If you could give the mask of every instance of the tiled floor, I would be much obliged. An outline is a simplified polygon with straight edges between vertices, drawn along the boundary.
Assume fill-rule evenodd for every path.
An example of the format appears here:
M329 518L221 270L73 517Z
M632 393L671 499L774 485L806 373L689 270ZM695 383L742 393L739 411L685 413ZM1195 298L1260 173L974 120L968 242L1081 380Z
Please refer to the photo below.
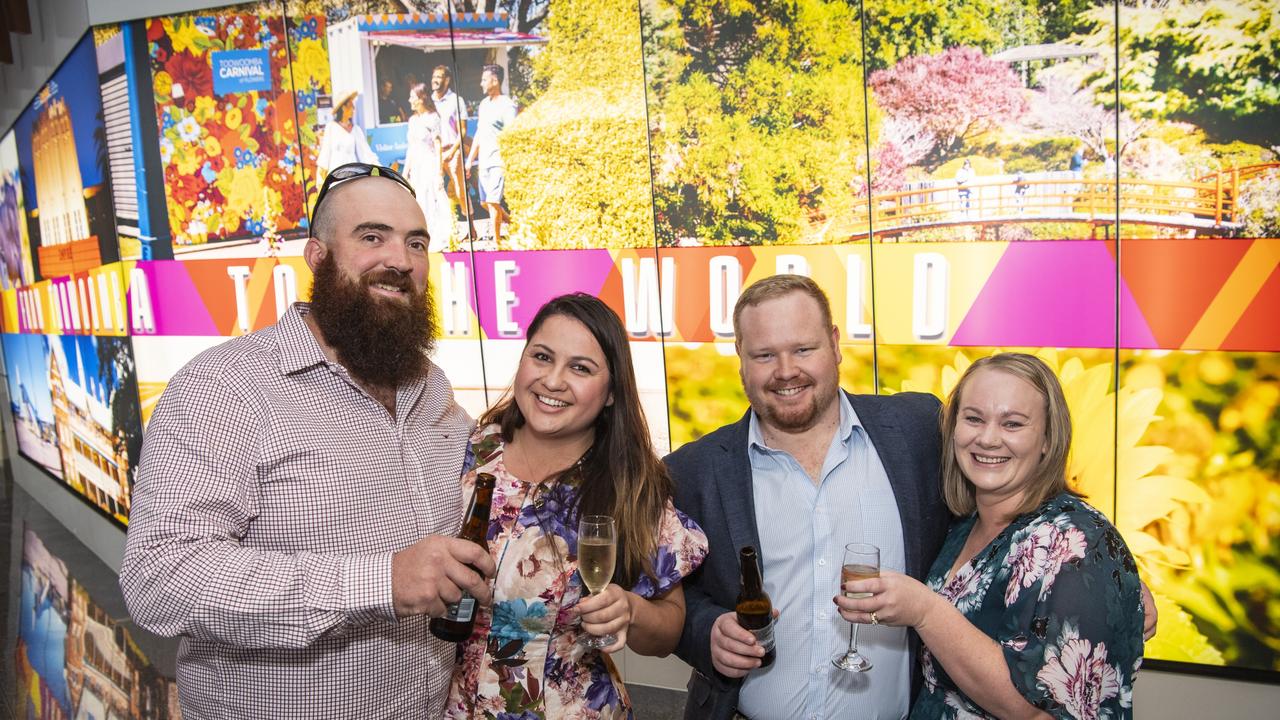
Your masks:
M176 641L155 636L134 626L127 614L115 573L19 486L14 484L7 461L0 484L0 556L5 562L6 601L0 605L0 617L3 621L3 692L0 702L0 718L28 717L28 703L20 702L19 687L30 687L33 675L47 680L42 687L53 696L69 701L71 687L83 687L70 716L87 706L114 707L125 717L170 718L169 706L172 700ZM115 638L115 647L97 647L96 662L128 669L131 684L146 688L142 701L109 684L93 687L84 658L68 658L65 649L85 646L83 639L87 634ZM637 719L667 720L682 717L685 692L641 686L630 687ZM27 650L22 657L31 658L22 669L15 664L20 641ZM55 657L63 664L53 667Z
M628 689L630 693L634 708L634 714L637 720L678 720L683 717L686 692L636 685L630 685Z

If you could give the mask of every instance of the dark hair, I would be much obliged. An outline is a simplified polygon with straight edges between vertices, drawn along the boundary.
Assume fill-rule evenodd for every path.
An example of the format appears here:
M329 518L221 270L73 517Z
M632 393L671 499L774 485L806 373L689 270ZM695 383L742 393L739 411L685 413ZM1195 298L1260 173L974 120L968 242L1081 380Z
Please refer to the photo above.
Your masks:
M416 96L428 112L434 113L438 112L429 90L424 83L418 83L413 86L410 91L412 95Z
M493 64L487 64L482 67L482 72L488 72L494 75L500 87L504 80L505 73L504 69L499 65Z
M950 394L942 416L943 457L941 470L944 500L953 514L964 516L976 511L975 487L964 475L955 456L954 439L963 391L975 373L984 368L1002 372L1026 382L1038 392L1044 401L1044 449L1028 485L1022 504L1015 511L1019 514L1035 510L1046 500L1065 491L1075 493L1067 487L1066 473L1072 437L1072 423L1068 406L1062 387L1053 371L1040 359L1030 354L1006 352L978 359L967 368Z
M339 104L333 108L333 115L336 120L340 122L345 118L349 118L354 122L355 104L352 100L348 100Z
M453 78L452 72L448 65L443 64L439 64L433 68L432 74L438 71L442 71L445 78L451 82Z
M546 320L559 315L583 324L600 345L606 360L613 403L604 407L596 419L593 444L578 464L578 458L566 458L566 466L556 474L553 481L577 483L577 498L569 516L572 523L582 515L600 514L614 517L618 532L618 565L614 581L628 589L644 574L657 580L651 560L656 554L663 512L674 491L672 480L654 451L637 387L628 339L624 328L616 313L597 297L583 293L573 293L554 298L542 306L529 325L526 337L532 339ZM500 424L503 440L509 442L526 421L510 389L496 404L480 417L480 425Z

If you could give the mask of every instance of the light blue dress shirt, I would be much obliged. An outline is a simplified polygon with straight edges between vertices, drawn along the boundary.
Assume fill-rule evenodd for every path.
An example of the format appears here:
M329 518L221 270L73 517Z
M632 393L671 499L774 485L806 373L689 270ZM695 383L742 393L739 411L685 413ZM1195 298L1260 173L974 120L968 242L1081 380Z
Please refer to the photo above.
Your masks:
M739 712L754 720L903 718L907 713L911 688L906 628L862 625L857 647L875 666L865 673L849 673L832 667L831 657L847 648L849 624L840 617L832 599L838 593L844 546L855 541L879 546L881 567L902 571L906 565L902 525L886 471L846 396L841 392L840 423L825 457L818 484L811 480L793 456L765 445L756 415L752 413L748 437L755 511L760 538L765 590L781 613L775 624L777 659L771 667L748 674L740 691Z

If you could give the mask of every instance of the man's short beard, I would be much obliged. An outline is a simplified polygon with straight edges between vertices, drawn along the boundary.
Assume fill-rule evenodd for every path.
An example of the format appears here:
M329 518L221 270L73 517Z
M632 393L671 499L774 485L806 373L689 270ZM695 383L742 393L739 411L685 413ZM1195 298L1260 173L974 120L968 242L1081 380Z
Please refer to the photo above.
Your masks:
M753 393L748 392L748 399L752 408L767 426L779 431L790 433L804 432L812 428L820 417L834 404L839 402L839 386L825 388L810 377L807 381L812 384L814 395L810 404L803 408L790 408L791 412L787 413L781 412L769 402L769 397L775 389L775 383L769 383L759 391L759 397L752 397Z
M393 388L425 374L429 365L428 354L433 348L437 334L430 292L413 293L413 280L406 274L392 270L370 271L355 282L348 281L339 271L333 253L327 253L315 269L310 311L327 344L335 351L337 358L356 379L372 385ZM372 295L369 287L375 283L399 287L409 292L410 301L407 305Z

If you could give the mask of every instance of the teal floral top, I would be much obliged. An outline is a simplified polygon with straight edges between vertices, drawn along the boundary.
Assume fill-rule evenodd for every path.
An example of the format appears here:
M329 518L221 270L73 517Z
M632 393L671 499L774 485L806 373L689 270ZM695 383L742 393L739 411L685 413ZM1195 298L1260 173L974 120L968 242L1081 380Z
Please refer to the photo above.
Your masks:
M928 587L950 600L975 626L1000 643L1013 685L1031 703L1056 718L1131 718L1133 681L1143 656L1143 613L1137 567L1119 532L1101 513L1073 495L1064 493L1048 500L1034 512L1020 515L947 582L946 578L976 521L975 515L954 524L928 576ZM911 718L992 718L958 689L926 647L921 652L924 685L912 709Z
M576 644L583 631L573 608L585 593L576 565L577 527L569 516L575 497L575 488L563 483L546 486L529 483L509 474L503 461L503 445L497 425L481 428L473 435L463 478L463 497L473 492L476 472L492 473L496 479L487 538L489 551L497 567L491 607L478 608L473 635L459 646L460 661L454 669L445 716L452 719L477 718L508 720L631 718L631 705L617 668L608 655ZM665 594L703 562L709 546L702 530L669 502L658 531L658 548L652 563L657 581L644 574L630 591L647 598Z

